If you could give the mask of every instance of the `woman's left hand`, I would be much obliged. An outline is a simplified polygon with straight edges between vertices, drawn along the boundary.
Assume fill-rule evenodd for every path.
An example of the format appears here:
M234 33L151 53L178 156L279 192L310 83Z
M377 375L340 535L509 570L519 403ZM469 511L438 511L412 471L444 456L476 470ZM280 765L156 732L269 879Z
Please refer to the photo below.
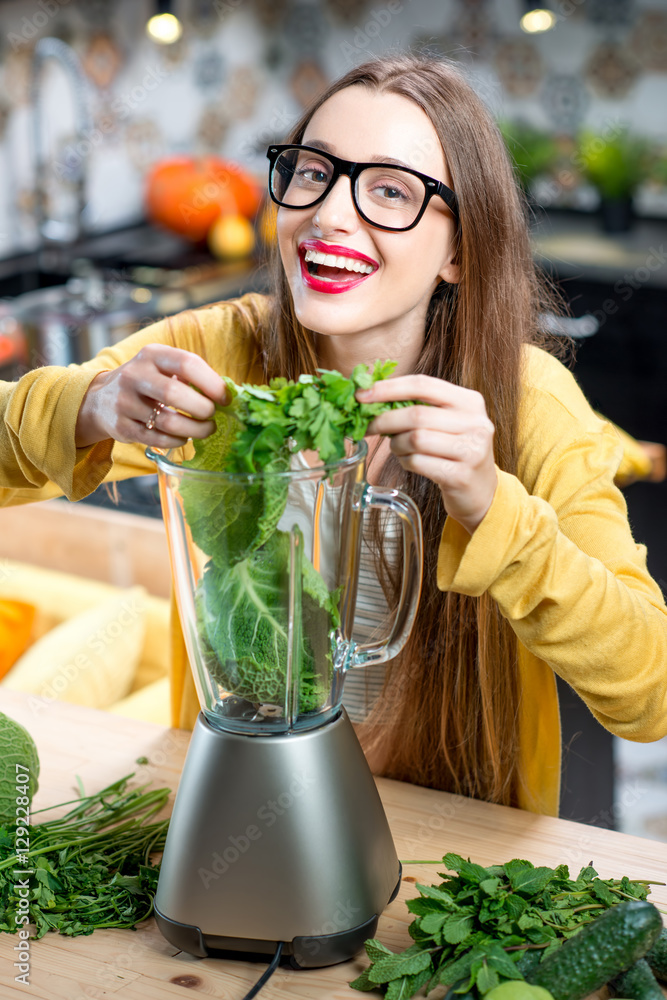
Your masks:
M367 433L391 436L390 447L405 470L425 476L440 486L447 514L455 519L471 534L480 523L491 505L497 483L497 477L493 451L494 426L487 415L484 397L478 392L457 386L444 380L424 375L408 375L376 382L371 389L357 392L357 399L363 403L408 400L416 400L416 405L385 412L373 420Z

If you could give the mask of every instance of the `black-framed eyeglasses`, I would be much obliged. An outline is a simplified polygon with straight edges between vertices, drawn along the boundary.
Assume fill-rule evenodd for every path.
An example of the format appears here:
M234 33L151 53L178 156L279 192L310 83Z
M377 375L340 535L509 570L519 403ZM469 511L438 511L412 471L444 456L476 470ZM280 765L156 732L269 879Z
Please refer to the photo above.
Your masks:
M354 163L309 145L273 145L268 148L267 155L270 162L269 191L272 200L281 207L300 209L313 207L325 198L342 174L350 178L353 203L360 217L371 226L388 231L403 232L414 228L422 217L431 198L435 195L442 197L458 223L458 206L456 194L442 182L408 167L372 162Z

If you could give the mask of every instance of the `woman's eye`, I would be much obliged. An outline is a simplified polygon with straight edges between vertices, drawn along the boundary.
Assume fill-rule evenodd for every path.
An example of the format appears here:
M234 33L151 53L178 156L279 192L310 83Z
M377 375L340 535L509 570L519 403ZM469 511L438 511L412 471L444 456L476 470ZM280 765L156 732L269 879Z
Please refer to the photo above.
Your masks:
M379 195L382 199L394 201L409 200L409 193L402 189L391 184L383 183L376 183L373 188L373 193Z
M304 165L298 169L298 174L303 180L318 184L325 184L328 180L328 173L320 167L315 165Z

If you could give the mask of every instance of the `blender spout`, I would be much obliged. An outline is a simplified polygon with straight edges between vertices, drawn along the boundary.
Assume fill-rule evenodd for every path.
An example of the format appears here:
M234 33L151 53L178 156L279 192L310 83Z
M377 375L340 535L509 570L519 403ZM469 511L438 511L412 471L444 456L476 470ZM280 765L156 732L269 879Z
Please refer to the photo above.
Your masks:
M331 700L334 705L342 702L343 690L346 673L355 661L355 655L356 643L352 640L346 640L340 639L337 641L332 638L332 651L333 673L332 681Z

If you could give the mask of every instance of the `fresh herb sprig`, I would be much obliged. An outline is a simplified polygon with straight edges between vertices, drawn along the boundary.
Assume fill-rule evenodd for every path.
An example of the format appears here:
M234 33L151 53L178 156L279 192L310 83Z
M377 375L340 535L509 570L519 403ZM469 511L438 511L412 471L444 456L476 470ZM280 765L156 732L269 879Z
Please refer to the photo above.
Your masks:
M391 1000L406 1000L421 990L427 993L438 985L454 987L454 992L480 998L504 980L522 979L530 964L559 948L561 944L604 910L625 899L645 900L653 883L624 878L601 880L592 865L583 868L576 879L571 879L566 864L553 868L534 866L531 862L519 859L485 868L450 852L442 858L445 868L457 874L439 873L443 881L437 885L415 885L421 896L407 901L407 908L415 917L408 930L415 943L401 953L394 953L375 938L365 942L371 965L349 985L360 991L380 990Z
M15 823L0 827L0 931L16 933L21 925L17 921L20 912L16 873L30 871L29 917L36 927L36 937L40 938L51 929L70 936L91 934L95 929L106 927L131 928L151 915L160 866L151 862L151 855L164 849L169 820L146 822L168 803L169 788L146 791L147 785L128 790L131 773L93 795L74 800L74 808L61 818L38 823L30 827L29 850L18 855L15 850Z
M301 375L297 382L275 377L267 386L237 385L227 378L226 382L232 402L218 412L234 416L241 424L231 444L224 466L227 472L259 472L277 458L299 450L315 450L324 464L345 457L345 437L358 441L363 438L372 419L386 410L411 405L410 401L361 403L354 397L357 390L370 388L376 381L388 378L396 368L396 362L377 360L371 370L364 364L356 365L349 379L337 371L318 369L318 375Z

